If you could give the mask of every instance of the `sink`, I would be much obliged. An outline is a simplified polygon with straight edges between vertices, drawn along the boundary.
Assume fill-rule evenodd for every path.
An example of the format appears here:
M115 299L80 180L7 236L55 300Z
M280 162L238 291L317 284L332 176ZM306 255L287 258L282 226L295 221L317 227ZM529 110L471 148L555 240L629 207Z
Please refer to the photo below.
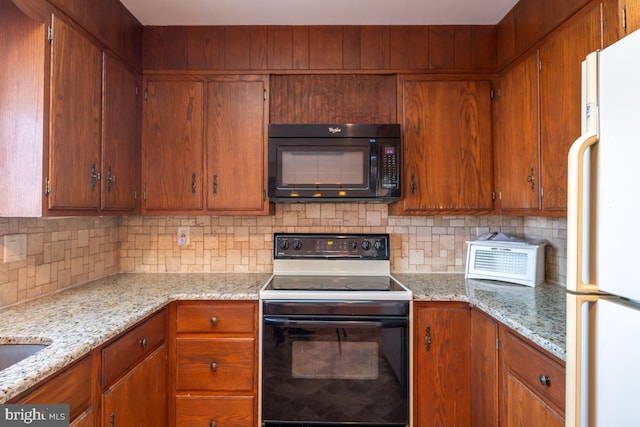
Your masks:
M0 344L0 371L5 369L14 364L30 356L47 347L49 344L25 344L11 343L9 344Z

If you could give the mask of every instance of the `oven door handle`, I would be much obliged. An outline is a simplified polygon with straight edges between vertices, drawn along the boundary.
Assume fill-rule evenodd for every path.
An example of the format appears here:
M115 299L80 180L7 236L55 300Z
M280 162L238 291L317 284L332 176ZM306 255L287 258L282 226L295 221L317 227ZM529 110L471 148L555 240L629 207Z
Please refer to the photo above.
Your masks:
M403 318L397 319L384 319L380 318L369 320L310 320L264 317L264 325L286 327L333 327L344 328L348 327L352 328L356 327L363 328L385 328L406 327L408 324L408 320Z

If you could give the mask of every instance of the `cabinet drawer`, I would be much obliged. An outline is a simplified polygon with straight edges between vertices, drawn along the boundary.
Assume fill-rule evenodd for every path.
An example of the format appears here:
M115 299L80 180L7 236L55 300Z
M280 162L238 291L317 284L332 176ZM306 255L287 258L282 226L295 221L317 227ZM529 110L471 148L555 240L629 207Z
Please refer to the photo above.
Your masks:
M235 302L231 303L209 303L181 304L177 306L177 333L222 333L226 334L241 333L254 333L255 328L256 304L252 302L243 303L241 302Z
M255 356L255 340L251 338L188 339L178 338L176 342L177 356L176 390L193 390L247 392L252 392L254 388Z
M565 408L565 368L555 361L524 341L507 331L502 336L501 351L504 362L512 374L516 376L542 399L563 413Z
M254 414L254 397L250 396L223 396L219 397L176 397L176 426L211 426L214 421L216 427L255 427Z
M70 417L72 421L91 406L92 368L91 357L87 356L70 367L60 372L50 379L39 385L25 396L19 398L15 403L42 404L69 404Z
M167 311L163 310L147 320L137 325L110 344L103 348L102 353L102 386L105 388L137 362L141 360L149 354L165 340Z

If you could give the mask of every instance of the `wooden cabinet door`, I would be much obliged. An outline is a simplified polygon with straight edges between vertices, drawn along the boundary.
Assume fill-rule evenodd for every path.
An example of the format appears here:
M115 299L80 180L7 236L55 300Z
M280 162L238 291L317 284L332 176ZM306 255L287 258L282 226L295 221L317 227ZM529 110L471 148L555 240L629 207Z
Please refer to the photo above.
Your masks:
M268 203L266 197L266 124L268 119L265 96L268 83L268 77L239 76L219 79L207 82L207 136L206 141L208 165L207 169L209 184L207 190L207 210L222 213L268 213Z
M501 325L500 336L500 426L511 427L564 426L565 396L565 368L560 362L549 357L536 347L519 337L512 331Z
M49 174L48 205L49 209L97 209L99 204L100 143L101 123L101 79L102 55L101 50L70 24L54 14L52 18L53 37L51 48L49 124L49 143L48 156Z
M101 208L105 210L135 210L140 192L140 115L139 76L128 68L123 62L111 55L105 53L103 61L102 152Z
M102 398L102 426L108 426L126 427L155 426L162 427L167 425L167 347L163 345L146 359L134 368L105 392Z
M467 426L471 424L470 413L471 404L470 397L470 309L468 304L415 303L414 310L415 327L414 336L414 425L422 427L433 426Z
M499 415L498 410L498 323L476 309L472 309L471 314L471 403L471 427L480 427L498 426Z
M622 23L623 21L622 30L623 36L630 34L636 30L640 29L640 0L620 0L622 4L620 5L620 9L622 16Z
M203 85L202 81L176 80L149 80L146 84L146 96L143 130L143 178L144 208L147 212L160 211L190 212L202 210L203 158Z
M539 74L540 90L540 144L541 166L540 180L542 209L566 211L567 203L567 159L570 146L581 135L581 83L582 77L581 64L587 54L600 48L600 7L593 7L591 12L583 17L569 21L560 32L556 33L541 46Z
M538 62L537 53L533 53L521 60L514 66L501 75L499 79L499 95L496 105L496 148L495 152L496 170L496 187L500 208L504 211L522 209L539 209L539 188L538 183L540 172L538 149Z
M491 133L491 118L490 81L431 81L419 77L403 76L401 80L401 103L402 113L404 172L403 209L405 213L429 211L487 211L493 208L492 192L493 188L493 167Z

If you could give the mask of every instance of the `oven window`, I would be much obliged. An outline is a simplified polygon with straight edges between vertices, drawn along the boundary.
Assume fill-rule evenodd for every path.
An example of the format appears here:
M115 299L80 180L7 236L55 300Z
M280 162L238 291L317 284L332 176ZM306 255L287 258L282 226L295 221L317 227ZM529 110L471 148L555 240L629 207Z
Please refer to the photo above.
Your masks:
M354 326L352 322L346 321L342 324L331 323L325 326L317 318L305 323L298 319L295 326L279 325L273 322L263 325L262 413L265 426L272 427L290 423L295 426L308 424L331 425L336 424L404 426L408 423L408 335L407 326Z
M300 341L292 342L292 378L319 379L345 379L374 380L378 378L378 343L372 342Z
M289 188L303 187L324 188L368 188L369 154L365 147L355 147L335 149L328 148L321 150L313 150L296 147L282 147L280 154L280 185Z

